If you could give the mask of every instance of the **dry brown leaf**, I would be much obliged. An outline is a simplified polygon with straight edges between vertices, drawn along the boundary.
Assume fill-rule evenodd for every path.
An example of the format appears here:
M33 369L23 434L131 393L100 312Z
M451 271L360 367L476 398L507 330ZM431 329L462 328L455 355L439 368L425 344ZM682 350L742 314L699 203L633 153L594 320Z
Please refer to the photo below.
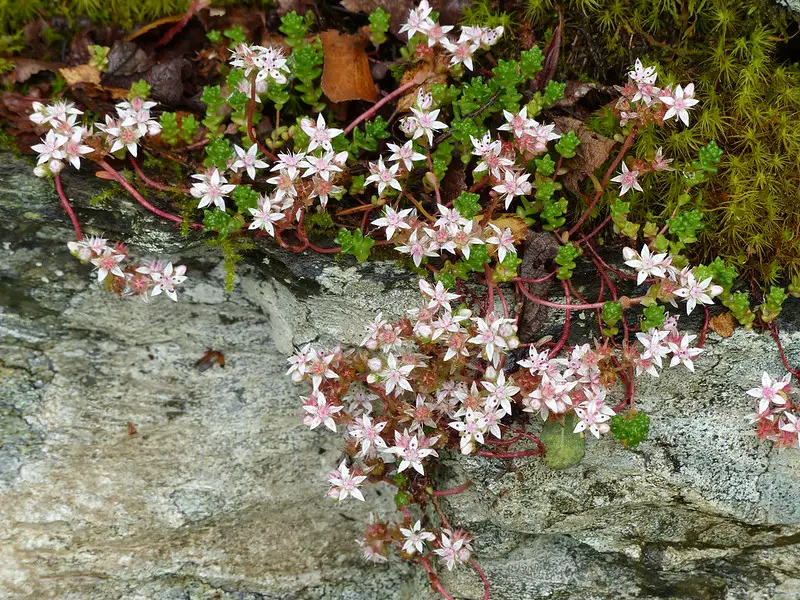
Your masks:
M86 84L86 83L100 85L100 71L94 66L88 64L84 64L74 67L64 68L60 68L59 72L64 78L68 86L72 87L78 84Z
M21 83L26 81L39 72L47 70L54 71L58 68L57 64L36 59L20 57L13 60L14 64L14 69L6 78L12 83Z
M408 112L413 105L417 98L419 89L421 88L428 92L433 84L447 82L447 77L445 73L437 73L430 61L426 60L419 64L416 68L405 72L399 83L400 87L413 80L418 83L419 87L413 88L399 98L396 107L396 112Z
M367 57L363 47L356 36L340 33L334 30L328 30L320 33L324 56L324 60L321 84L323 92L331 101L336 103L352 100L365 100L374 103L377 99L377 93L370 69Z
M497 227L501 230L510 229L515 242L515 243L519 243L526 238L530 229L525 222L521 218L514 216L503 216L491 220L490 223Z
M581 142L577 149L576 156L567 162L569 170L564 177L563 182L565 187L576 194L580 193L579 184L583 180L606 162L616 142L592 131L580 120L565 116L557 116L552 118L561 132L573 130Z
M722 337L730 337L734 332L736 325L735 318L731 312L725 312L711 318L709 324L711 329Z

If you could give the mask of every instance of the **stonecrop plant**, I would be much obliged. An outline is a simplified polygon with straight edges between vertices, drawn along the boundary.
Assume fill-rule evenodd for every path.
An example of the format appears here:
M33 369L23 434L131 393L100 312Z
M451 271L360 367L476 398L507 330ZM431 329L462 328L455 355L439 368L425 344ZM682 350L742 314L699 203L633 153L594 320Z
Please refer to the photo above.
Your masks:
M553 468L569 467L583 458L585 433L596 438L609 434L631 449L646 439L650 417L635 408L636 378L670 368L694 369L710 324L708 308L718 298L744 327L764 326L780 344L775 322L787 295L774 290L752 311L748 293L734 290L738 272L719 259L693 267L684 252L702 226L703 214L691 207L694 188L714 175L723 152L712 140L700 149L696 160L682 164L659 148L647 157L628 155L638 134L665 127L689 127L697 103L693 84L658 85L657 67L637 60L611 106L615 130L608 154L589 174L594 190L589 194L565 182L582 169L581 132L560 127L553 117L566 85L553 79L552 57L535 45L515 58L496 58L491 51L505 33L503 27L444 26L425 0L410 12L401 30L408 40L395 67L400 85L347 125L336 123L320 98L320 42L308 35L314 19L290 13L280 27L291 54L278 47L249 44L241 29L208 36L215 45L230 43L227 62L219 65L225 83L204 88L205 116L162 112L157 121L146 84L134 84L129 98L101 123L79 123L81 111L66 101L35 105L31 120L44 129L35 173L51 178L76 231L69 251L94 266L98 280L117 294L177 298L176 290L186 279L186 267L158 260L136 262L121 243L111 244L101 236L84 237L61 181L62 169L91 161L149 211L184 228L201 230L223 248L231 268L247 234L271 239L287 251L351 255L363 262L380 247L418 274L421 303L396 320L375 315L359 348L303 348L290 358L289 376L309 389L301 399L304 425L341 434L345 458L329 475L329 496L336 501L366 501L365 484L382 482L394 487L400 520L373 517L359 542L367 561L383 562L394 556L422 566L434 590L451 599L436 572L468 563L482 579L488 599L490 584L474 557L472 536L450 524L437 499L466 489L436 490L433 476L437 457L444 449L499 459L541 456ZM754 422L759 436L785 446L800 444L797 407L788 394L792 369L789 375L775 382L765 373L761 387L746 392L759 400ZM197 156L188 184L166 185L147 177L137 159L149 144L184 145ZM630 204L646 180L679 173L683 193L666 201L670 214L642 225L628 220ZM561 337L539 336L524 315L541 308L565 312ZM187 199L180 216L151 204L134 185L134 175L146 187L178 193ZM636 242L621 249L625 271L607 264L596 244L601 231ZM590 311L596 318L592 340L568 344L574 311ZM689 314L701 309L706 323L699 334L678 331L679 314L667 312L667 305ZM369 37L376 46L385 42L389 19L379 8L369 19ZM579 261L588 259L597 275L596 287L580 288L571 281ZM395 100L401 115L394 130L378 111ZM135 170L127 176L112 166L124 158ZM258 127L268 117L274 128Z

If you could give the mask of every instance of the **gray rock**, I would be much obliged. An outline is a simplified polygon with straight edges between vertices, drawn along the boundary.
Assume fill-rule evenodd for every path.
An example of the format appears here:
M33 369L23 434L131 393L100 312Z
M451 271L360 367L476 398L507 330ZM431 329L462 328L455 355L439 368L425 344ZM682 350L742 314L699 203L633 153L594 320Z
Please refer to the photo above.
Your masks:
M785 7L797 13L800 13L800 0L777 0L778 5Z
M149 304L108 295L91 281L89 269L68 255L69 226L48 183L32 177L28 162L3 154L0 166L0 486L0 597L16 600L66 599L117 600L282 600L297 599L396 600L432 598L422 572L400 563L366 566L354 541L371 510L391 517L394 510L389 488L370 488L366 503L331 504L325 496L327 471L339 462L338 438L300 425L299 390L285 376L285 355L300 343L357 344L364 323L379 311L392 316L418 301L414 278L389 263L356 264L264 248L248 257L232 294L225 293L219 256L194 237L184 239L122 197L103 207L87 202L101 187L90 178L71 177L64 182L86 227L130 242L134 253L179 255L191 268L181 302L162 300ZM588 442L585 461L570 470L550 471L538 459L501 460L445 455L437 484L444 489L471 479L475 484L464 493L441 499L453 523L475 533L476 556L491 581L493 599L794 599L800 597L800 452L775 450L753 438L747 417L753 406L743 393L766 371L782 372L775 345L771 338L739 330L728 340L712 335L694 374L668 369L659 380L639 379L636 402L652 416L651 438L630 452L611 439ZM457 569L441 576L457 598L482 598L482 585L473 571ZM800 339L790 306L783 341L792 364L800 363ZM227 365L200 372L193 366L208 348L224 352Z

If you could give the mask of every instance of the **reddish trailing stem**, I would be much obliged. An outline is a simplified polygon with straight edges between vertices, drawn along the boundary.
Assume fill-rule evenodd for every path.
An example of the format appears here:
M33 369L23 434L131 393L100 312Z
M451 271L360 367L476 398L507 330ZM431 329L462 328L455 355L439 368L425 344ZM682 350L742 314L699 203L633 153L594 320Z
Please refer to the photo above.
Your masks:
M635 136L636 131L634 128L626 138L618 154L605 173L601 186L596 192L592 201L587 207L582 215L569 231L569 235L573 235L588 217L600 199L614 171L631 145Z
M603 307L604 302L589 303L583 304L560 304L541 299L532 295L524 286L517 282L518 289L530 300L535 303L554 308L564 309L568 311L579 310L591 310ZM639 304L642 300L643 296L627 300L629 305Z
M61 181L60 174L55 174L55 181L56 189L60 199L63 208L71 220L76 236L76 238L79 242L83 237L77 217L70 204L68 199L64 193Z
M475 559L470 559L470 563L473 568L477 573L483 582L484 590L483 600L489 600L490 596L490 585L488 580L485 574L480 566Z
M495 452L482 450L478 450L475 454L486 457L501 459L510 459L527 457L540 456L545 453L538 449L536 450L532 450L513 452Z
M161 40L156 43L154 47L156 48L168 44L187 24L194 15L202 9L211 4L210 0L194 0L190 5L183 17L172 27L168 30Z
M602 230L611 220L611 215L609 215L591 232L577 241L577 245L581 245L589 240Z
M343 134L346 136L357 126L362 122L374 116L380 108L414 86L419 85L417 81L413 79L395 90L382 99L348 125Z
M455 600L444 588L438 578L428 558L426 557L420 557L420 563L426 570L432 589L442 595L447 600Z
M543 277L533 279L527 278L518 277L513 279L513 281L526 284L539 283L547 280L551 278L556 275L556 271L554 271Z
M158 183L147 176L142 170L137 161L133 156L129 156L129 159L137 175L147 186L160 191L171 192L175 191L176 189L185 194L188 194L188 189L184 187L174 187Z
M571 310L568 310L565 315L565 321L562 334L559 340L551 350L549 356L553 359L563 347L567 340L569 334L571 318ZM562 280L562 285L565 296L565 302L568 306L571 301L571 297L567 283L568 282Z
M486 279L487 291L487 297L486 314L487 316L494 311L494 290L495 286L492 277L492 271L487 262L484 266L484 271Z
M260 151L272 161L278 161L278 157L258 141L253 126L253 120L256 102L256 81L254 76L251 82L251 90L247 113L247 131L249 139L256 144Z
M144 207L151 212L165 219L181 224L183 223L183 219L179 216L168 213L159 209L150 203L126 180L116 170L103 160L101 160L96 163L125 189ZM190 226L197 229L203 228L203 225L196 223L190 223Z
M800 382L800 369L793 369L790 365L785 354L783 346L780 337L777 323L773 322L769 327L770 332L777 345L782 362L787 371L793 375Z
M455 495L461 493L467 489L472 485L472 481L468 479L468 481L461 485L455 488L444 490L433 491L431 495L437 497Z

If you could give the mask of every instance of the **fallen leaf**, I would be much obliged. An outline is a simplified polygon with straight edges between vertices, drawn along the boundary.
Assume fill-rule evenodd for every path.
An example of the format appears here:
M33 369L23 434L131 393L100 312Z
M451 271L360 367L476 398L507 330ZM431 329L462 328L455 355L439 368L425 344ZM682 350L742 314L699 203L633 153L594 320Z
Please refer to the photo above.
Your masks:
M586 83L575 80L568 80L565 90L563 98L557 101L553 106L561 108L572 108L582 99L592 92L611 96L616 93L613 87L594 83Z
M734 332L736 325L735 318L731 312L724 312L726 313L718 314L711 318L709 324L711 329L722 337L730 337Z
M616 142L592 131L580 120L564 116L554 116L553 121L562 133L574 131L581 143L577 148L575 157L571 159L566 163L569 169L563 179L564 186L574 193L580 194L579 184L583 180L606 162Z
M64 78L68 86L72 87L76 85L88 83L98 85L100 84L100 71L94 66L88 64L85 64L74 67L64 68L60 68L59 72Z
M526 223L521 218L514 216L503 216L491 220L490 223L502 231L507 228L511 230L515 243L519 243L526 239L530 229Z
M112 46L108 56L106 72L106 78L113 76L118 77L131 77L148 71L153 65L146 52L140 48L136 43L117 40Z
M377 99L377 93L366 54L362 45L356 36L340 33L334 30L328 30L320 33L320 38L323 46L324 60L321 84L323 92L334 103L352 100L365 100L374 103Z
M58 68L57 64L37 59L20 57L13 60L14 65L14 69L6 78L12 83L21 83L26 81L36 74L42 71L54 71Z
M396 107L396 112L408 112L413 105L417 98L419 89L421 88L428 92L433 84L447 82L447 74L436 72L433 64L428 60L424 60L415 69L406 71L398 84L401 86L413 81L419 84L418 87L412 88L398 99Z

